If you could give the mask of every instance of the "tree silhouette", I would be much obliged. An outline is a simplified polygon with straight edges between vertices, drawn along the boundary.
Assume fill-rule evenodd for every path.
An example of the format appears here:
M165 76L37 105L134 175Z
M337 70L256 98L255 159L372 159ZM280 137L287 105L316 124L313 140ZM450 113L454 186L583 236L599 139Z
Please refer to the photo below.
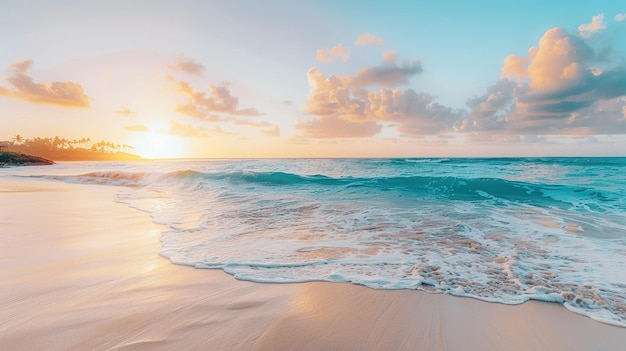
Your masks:
M31 139L27 139L18 135L12 139L13 143L12 149L17 152L26 154L33 155L55 160L135 160L140 159L138 156L119 151L130 149L134 149L134 147L125 144L121 145L108 141L102 140L96 143L92 143L90 138L70 139L58 136L45 138L37 137Z
M19 145L22 144L24 142L24 138L18 134L19 135L17 135L13 138L11 139L15 142L13 143Z

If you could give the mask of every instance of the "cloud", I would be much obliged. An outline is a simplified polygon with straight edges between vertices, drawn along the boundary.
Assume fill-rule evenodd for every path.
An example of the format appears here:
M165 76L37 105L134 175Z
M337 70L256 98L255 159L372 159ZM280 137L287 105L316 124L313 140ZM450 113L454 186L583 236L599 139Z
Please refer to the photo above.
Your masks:
M267 136L273 137L277 137L280 136L280 130L278 126L276 125L275 125L271 128L262 130L262 133Z
M33 62L34 61L26 59L24 60L18 60L18 61L14 63L9 65L15 73L25 73L32 68Z
M626 20L626 13L622 13L624 14L617 14L614 19L615 19L616 22L621 22L625 20Z
M384 98L377 104L373 104L373 108L378 112L379 117L390 118L394 121L399 123L396 129L405 135L410 136L416 136L436 134L442 132L449 132L454 130L454 126L465 116L465 112L462 110L455 109L439 104L433 96L427 93L417 93L412 89L408 89L403 92L395 90L390 94L386 91L382 89L380 95Z
M396 52L385 52L382 64L362 69L354 76L340 75L325 76L316 67L308 71L309 93L303 110L310 118L298 121L295 126L307 138L326 138L369 137L382 133L383 128L393 128L401 134L408 137L462 133L470 140L494 140L502 142L538 143L547 142L546 135L567 135L626 134L626 60L615 52L607 40L587 41L591 36L603 34L603 15L594 16L591 24L581 26L580 33L569 33L563 28L553 28L545 32L536 46L529 49L527 55L510 55L504 59L500 79L486 89L485 93L467 100L465 109L453 109L439 103L435 97L425 92L419 93L412 89L397 89L423 70L418 60L399 63ZM600 42L603 46L597 49L592 45Z
M381 132L382 126L374 122L357 122L347 121L334 116L332 117L325 117L305 122L300 121L296 124L296 128L303 131L306 137L319 138L334 138L371 137Z
M148 132L149 130L149 128L147 126L139 124L135 125L133 125L124 127L125 130L133 132Z
M317 60L325 63L329 63L333 62L336 58L341 58L344 62L347 61L349 55L341 43L330 49L325 48L317 50L316 55Z
M10 96L12 95L11 91L7 88L2 86L0 86L0 96Z
M217 121L222 119L222 117L214 115L209 114L204 112L195 104L191 102L187 102L189 103L180 104L176 107L175 111L185 115L200 119L203 119L211 121Z
M466 134L466 140L473 143L489 144L493 143L500 144L505 144L510 145L515 144L519 145L536 144L545 144L550 143L548 137L544 136L530 135L509 135L497 134L481 132L481 133Z
M530 87L537 91L549 91L562 90L567 87L578 85L582 80L586 79L588 67L595 54L593 49L580 39L567 33L564 29L558 28L554 28L547 31L540 40L538 47L529 49L530 56L528 59L527 74L530 79Z
M204 138L208 137L207 130L208 129L200 127L196 127L189 125L184 125L172 120L170 123L170 128L166 133L178 136L185 137L193 137Z
M33 64L33 60L20 60L15 63L10 65L13 73L7 80L15 90L10 91L9 89L0 87L0 95L10 96L33 103L40 104L49 104L62 107L75 108L87 108L89 105L89 99L80 84L73 82L65 82L35 83L32 78L27 74Z
M507 129L507 123L506 118L514 106L514 100L518 86L515 82L506 78L501 78L498 82L487 88L487 92L483 95L469 99L466 104L470 109L468 116L459 126L459 129L464 132L483 131L501 131Z
M519 79L527 77L526 67L529 62L529 57L520 57L516 55L510 55L504 59L504 65L502 69L502 74L507 77L516 77Z
M369 33L365 33L360 36L355 43L355 45L359 46L371 44L374 44L379 46L384 44L384 40L380 38L373 35Z
M244 120L246 119L233 118L232 121L237 125L243 125L255 127L266 127L271 126L273 125L269 122L263 121L254 121Z
M371 85L380 85L388 87L393 87L407 84L411 77L424 71L419 60L404 60L401 65L397 65L397 54L393 52L386 52L383 57L384 61L382 65L369 67L359 70L358 74L350 81L350 85L357 87L363 87Z
M168 68L177 71L197 76L202 76L205 69L204 65L201 64L191 59L186 58L182 55L178 56L175 65L168 65Z
M464 117L463 111L451 109L436 102L436 98L426 93L418 93L411 89L403 90L382 88L370 91L354 86L352 77L342 77L334 75L325 77L316 67L308 71L310 90L304 110L308 114L316 116L314 120L297 123L296 128L304 132L306 136L323 138L338 137L364 137L376 135L382 131L382 122L394 122L397 130L406 135L423 135L452 130L453 126Z
M133 111L126 107L123 108L115 112L116 114L126 116L131 116L136 114L137 113Z
M208 87L208 93L196 91L189 83L180 80L174 88L178 92L188 97L186 102L177 106L176 111L189 116L201 119L214 121L223 119L218 115L241 116L259 116L264 114L253 108L239 108L239 99L231 94L229 88L224 86L214 86L212 85Z
M583 24L578 27L579 34L581 37L586 39L589 38L596 33L607 28L606 27L603 22L604 16L602 13L592 17L592 22L588 24Z
M538 47L530 47L528 57L520 57L513 55L506 58L502 69L503 77L495 84L487 89L487 94L468 100L467 105L471 109L467 119L461 123L459 129L464 132L495 131L510 134L523 134L527 133L540 134L610 134L626 132L626 119L621 112L626 104L626 66L621 59L612 62L591 47L579 37L568 33L562 28L554 28L547 31L540 40Z
M239 133L233 132L224 131L221 127L221 126L218 125L213 128L212 132L216 134L230 136L235 136L239 135Z

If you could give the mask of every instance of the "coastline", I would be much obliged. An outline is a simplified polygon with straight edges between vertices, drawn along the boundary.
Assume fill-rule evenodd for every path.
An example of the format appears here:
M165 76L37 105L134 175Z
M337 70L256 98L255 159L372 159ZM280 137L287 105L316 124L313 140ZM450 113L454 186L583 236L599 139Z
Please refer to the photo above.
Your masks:
M158 236L165 228L152 222L149 215L113 201L118 189L106 186L69 184L29 179L2 178L0 202L0 277L0 291L4 297L0 303L0 349L17 350L45 349L50 350L189 350L202 349L225 350L417 350L513 349L522 350L618 350L626 344L626 329L604 324L573 313L558 304L532 301L516 306L488 303L472 299L403 290L376 290L345 283L262 284L239 281L221 271L196 269L174 265L158 254L161 247Z
M29 166L50 165L54 164L54 161L47 159L42 157L13 152L0 152L0 168L8 167L21 166Z

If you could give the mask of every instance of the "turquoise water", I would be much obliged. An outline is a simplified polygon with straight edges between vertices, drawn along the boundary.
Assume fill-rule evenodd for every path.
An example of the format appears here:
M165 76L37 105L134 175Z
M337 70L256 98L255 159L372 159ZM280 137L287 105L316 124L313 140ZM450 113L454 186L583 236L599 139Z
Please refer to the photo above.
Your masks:
M265 160L194 160L139 163L69 163L40 168L2 170L4 175L19 174L63 181L121 186L117 200L149 213L168 228L162 235L163 248L161 254L175 263L201 268L221 269L243 280L278 283L316 281L350 282L378 289L415 289L449 294L508 304L517 304L531 299L561 303L571 310L614 325L626 326L626 158L524 158L434 159L287 159Z

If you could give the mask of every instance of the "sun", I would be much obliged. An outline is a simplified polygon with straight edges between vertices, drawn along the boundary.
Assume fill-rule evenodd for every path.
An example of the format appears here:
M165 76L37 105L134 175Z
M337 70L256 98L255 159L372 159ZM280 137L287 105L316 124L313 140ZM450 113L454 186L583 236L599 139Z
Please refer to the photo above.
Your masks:
M152 159L175 158L180 158L185 157L186 145L187 144L184 138L159 132L147 132L135 138L135 153L136 153L143 158Z
M163 136L153 136L152 141L152 150L154 154L159 155L163 154L167 149L166 147L166 143Z

